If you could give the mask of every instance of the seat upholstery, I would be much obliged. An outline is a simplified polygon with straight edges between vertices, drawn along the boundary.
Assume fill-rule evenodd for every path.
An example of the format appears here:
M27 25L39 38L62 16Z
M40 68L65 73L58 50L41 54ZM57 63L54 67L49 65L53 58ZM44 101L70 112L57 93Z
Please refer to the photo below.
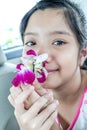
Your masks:
M0 130L19 130L18 125L14 116L14 110L12 106L11 105L8 100L8 96L10 92L9 90L11 86L11 81L15 74L15 65L10 63L6 63L2 66L0 66Z

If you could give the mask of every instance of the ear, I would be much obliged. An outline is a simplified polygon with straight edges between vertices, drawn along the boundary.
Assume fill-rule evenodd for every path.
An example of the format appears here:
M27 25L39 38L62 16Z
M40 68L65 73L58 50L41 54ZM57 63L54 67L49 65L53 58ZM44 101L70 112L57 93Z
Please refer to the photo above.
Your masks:
M87 46L83 47L80 51L80 66L82 66L83 65L85 60L86 60L87 56Z

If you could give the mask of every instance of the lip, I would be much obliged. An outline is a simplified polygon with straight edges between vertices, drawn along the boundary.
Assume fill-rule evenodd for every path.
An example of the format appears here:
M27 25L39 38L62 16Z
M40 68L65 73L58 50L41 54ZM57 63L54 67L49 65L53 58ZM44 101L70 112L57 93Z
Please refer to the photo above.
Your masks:
M57 72L58 70L59 69L49 70L48 68L47 72L50 73Z

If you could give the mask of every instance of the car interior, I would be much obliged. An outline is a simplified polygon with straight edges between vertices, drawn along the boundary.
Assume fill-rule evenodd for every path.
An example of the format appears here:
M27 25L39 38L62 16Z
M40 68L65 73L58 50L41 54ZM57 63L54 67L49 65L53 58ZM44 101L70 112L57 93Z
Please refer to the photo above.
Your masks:
M19 130L19 127L17 123L16 119L14 115L14 109L11 105L8 100L8 96L10 93L10 89L12 85L11 81L16 74L16 65L21 62L22 51L23 47L22 43L17 46L17 44L21 41L18 41L18 37L16 37L15 34L17 34L15 30L17 29L15 28L19 29L19 25L21 18L27 10L28 10L39 0L35 0L29 1L30 0L14 1L8 0L6 4L6 2L7 1L3 0L1 4L0 5L0 17L2 21L2 23L0 23L0 34L2 34L0 39L0 126L0 130ZM87 0L75 0L76 2L78 2L84 10L87 18ZM7 21L7 23L6 28L5 30L7 34L3 33L5 31L3 31L5 27L3 27L1 28L2 25L5 26L5 21ZM6 13L8 14L3 14L2 14L2 11ZM3 15L6 19L4 21L3 17ZM17 23L17 18L19 21L18 25ZM17 8L17 5L20 5L20 7ZM9 24L8 30L7 32L7 27ZM3 11L4 8L7 11ZM1 11L1 7L3 7L2 10ZM15 40L13 37L14 35L15 37ZM13 22L12 20L14 20L14 24ZM12 22L10 23L9 21L10 21ZM8 36L9 36L8 39L7 36ZM75 1L73 0L70 1ZM12 13L13 10L13 15ZM20 19L19 17L20 14ZM1 31L2 28L2 33ZM3 39L1 39L2 38L3 36ZM87 64L87 59L86 62ZM10 5L9 3L10 1ZM7 5L8 3L8 7ZM4 7L2 6L6 6ZM17 10L17 14L16 12ZM7 17L5 16L7 15ZM9 30L9 34L8 32ZM7 39L6 41L6 37ZM12 46L13 45L15 46ZM86 67L87 69L87 66Z

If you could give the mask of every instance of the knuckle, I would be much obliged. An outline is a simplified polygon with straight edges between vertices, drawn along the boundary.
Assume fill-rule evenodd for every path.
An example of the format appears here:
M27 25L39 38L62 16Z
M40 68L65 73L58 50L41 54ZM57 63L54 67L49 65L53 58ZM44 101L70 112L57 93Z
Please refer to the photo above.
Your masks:
M57 107L58 106L54 103L51 104L46 108L50 111L52 111L56 109Z
M37 106L41 106L45 105L48 101L46 98L42 97L38 99L40 100L37 101Z

